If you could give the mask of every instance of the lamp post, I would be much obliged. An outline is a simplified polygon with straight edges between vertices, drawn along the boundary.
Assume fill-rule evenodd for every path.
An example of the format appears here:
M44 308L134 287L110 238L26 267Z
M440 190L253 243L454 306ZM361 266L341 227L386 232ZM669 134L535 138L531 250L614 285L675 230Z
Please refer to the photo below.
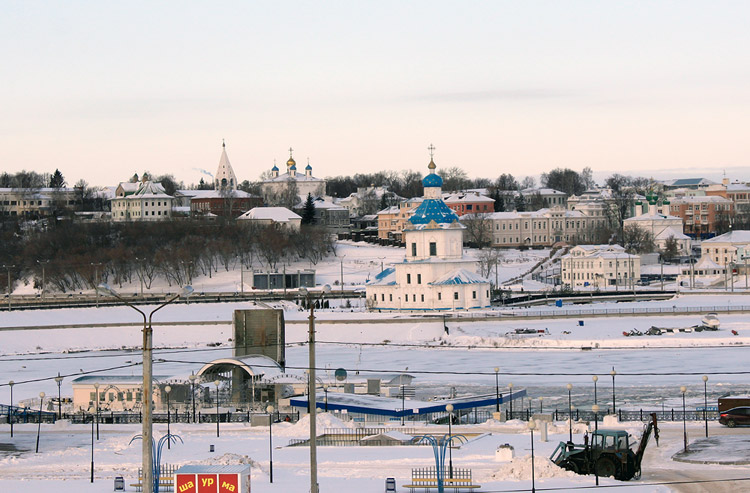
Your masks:
M328 384L324 384L323 386L325 397L325 411L328 412L328 399L327 395L328 391Z
M617 374L616 369L615 371L614 366L609 374L612 376L612 386L613 406L613 414L616 414L616 410L615 389L615 378Z
M94 418L92 415L91 424L91 461L90 482L93 483L94 481L94 442L95 444L94 437Z
M10 435L12 439L14 435L13 424L13 387L15 383L12 379L8 383L10 390L10 405L8 413L8 418L10 426Z
M324 285L320 296L314 299L309 291L304 287L299 288L299 293L306 298L310 310L308 332L309 366L308 370L309 374L308 383L308 399L310 418L310 493L319 493L317 477L317 441L316 420L317 408L316 404L315 373L315 318L314 314L315 302L323 298L323 296L332 290L329 284Z
M196 420L195 395L195 381L197 377L194 373L190 373L192 374L188 377L190 382L191 388L191 393L192 415L192 420L194 424Z
M171 444L170 446L171 438L171 434L170 427L171 421L170 402L170 398L171 386L167 385L164 389L167 399L167 426L168 424L167 433L168 437L167 441L168 449L171 449Z
M594 414L595 428L595 432L598 432L598 414L600 407L596 404L592 405L592 410ZM595 483L598 487L599 483L598 468L594 466L595 479ZM594 438L592 438L592 444L593 446L593 442Z
M96 396L95 401L96 426L96 436L97 442L99 439L99 402L100 398L99 389L99 383L94 383L95 392Z
M532 459L531 464L532 493L535 493L535 481L534 458L534 446L533 431L536 426L535 422L532 418L528 423L528 428L530 432L531 452Z
M63 376L62 378L59 372L57 377L55 377L55 382L57 383L58 389L58 419L61 419L62 415L61 414L61 382L62 384Z
M707 439L709 435L708 427L707 410L707 386L708 376L704 375L703 374L702 379L704 383L704 411L705 431L705 435Z
M43 400L45 396L45 392L40 392L39 394L40 400L40 404L38 418L38 429L36 441L36 448L35 453L39 453L40 431L41 426L42 414Z
M540 414L543 414L543 397L541 396L539 397L540 409Z
M220 437L219 418L219 390L220 382L218 379L214 381L214 384L216 388L216 425L217 437Z
M452 455L451 441L452 435L452 412L455 407L451 404L446 404L446 410L448 413L448 423L449 427L448 442L447 444L449 453L449 478L453 478Z
M42 279L41 294L41 298L45 299L45 289L46 285L45 278L45 267L49 262L49 260L41 261L43 260L37 260L37 264L41 265L42 271Z
M152 439L153 431L152 408L153 392L152 369L153 361L152 357L153 337L152 320L153 314L182 296L188 296L194 291L190 285L186 286L178 293L151 311L148 316L141 310L124 299L106 284L102 283L98 286L97 291L113 296L129 307L140 313L143 318L143 390L142 449L143 493L153 493L154 484L153 471L153 456Z
M499 405L499 368L495 366L494 370L496 378L496 411L498 414L500 410Z
M7 280L8 304L8 308L9 312L12 311L11 294L12 283L11 282L11 269L16 267L14 266L16 265L3 265L2 267L6 269L7 271Z
M266 409L268 413L269 417L269 461L270 483L273 483L273 463L272 452L273 448L272 443L272 414L275 408L271 405L268 405Z
M568 383L566 387L568 391L569 409L569 441L572 442L572 403L571 396L572 384Z
M680 391L682 394L683 421L683 428L684 448L684 452L687 452L687 448L688 444L686 428L686 417L685 400L686 386L681 386Z
M513 383L509 383L508 385L509 391L509 398L510 416L511 421L513 418Z
M597 375L593 375L592 378L592 380L594 384L594 404L597 404L597 385L598 377Z

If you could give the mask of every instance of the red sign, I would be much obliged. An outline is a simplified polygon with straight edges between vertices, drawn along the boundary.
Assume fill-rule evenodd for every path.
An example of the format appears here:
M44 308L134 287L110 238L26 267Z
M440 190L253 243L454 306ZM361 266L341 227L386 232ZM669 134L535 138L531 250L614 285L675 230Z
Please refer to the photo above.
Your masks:
M240 493L239 476L238 474L218 474L219 486L219 493Z
M198 493L217 493L218 489L218 483L216 474L197 474L198 489Z
M195 474L176 474L176 493L196 493L196 483Z

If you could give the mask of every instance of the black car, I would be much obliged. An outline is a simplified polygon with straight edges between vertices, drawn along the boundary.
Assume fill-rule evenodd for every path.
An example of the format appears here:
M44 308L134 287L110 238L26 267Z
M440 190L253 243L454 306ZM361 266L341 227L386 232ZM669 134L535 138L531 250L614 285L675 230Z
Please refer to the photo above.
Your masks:
M719 422L731 428L740 425L750 425L750 407L736 407L720 413Z

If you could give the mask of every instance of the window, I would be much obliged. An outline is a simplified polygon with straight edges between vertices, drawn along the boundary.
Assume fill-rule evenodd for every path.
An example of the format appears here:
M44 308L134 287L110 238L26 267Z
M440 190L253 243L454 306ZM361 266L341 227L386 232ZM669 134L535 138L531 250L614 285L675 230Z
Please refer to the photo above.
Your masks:
M407 284L410 284L411 282L411 274L407 273Z
M417 284L421 284L421 283L422 277L421 279L421 274L417 274Z
M381 301L384 301L384 293L382 293L381 296Z
M96 400L96 392L90 392L90 401L92 401L92 402Z
M454 292L454 300L458 300L458 292Z
M416 302L416 294L413 294L413 302Z
M437 254L436 250L437 250L436 246L436 242L430 242L429 246L430 252L430 256L436 256Z
M477 298L477 293L476 291L472 291L472 298L475 299Z
M389 294L389 301L393 302L391 301L393 301L392 296L392 294Z
M443 293L439 292L438 291L437 296L438 301L440 301L442 298L442 294Z
M417 247L416 243L411 243L411 246L412 256L417 256Z
M421 302L424 302L424 294L422 294L421 297Z
M130 391L126 393L126 400L130 402L131 401L133 400L133 393Z

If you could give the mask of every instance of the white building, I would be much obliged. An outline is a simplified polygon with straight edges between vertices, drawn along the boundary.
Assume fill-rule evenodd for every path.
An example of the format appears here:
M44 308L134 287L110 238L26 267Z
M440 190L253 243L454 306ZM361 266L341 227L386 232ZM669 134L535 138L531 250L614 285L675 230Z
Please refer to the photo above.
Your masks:
M491 243L493 247L548 247L562 241L567 242L582 243L595 241L598 228L603 228L608 220L603 216L590 217L580 211L557 208L526 212L497 212L489 214L485 218L491 231Z
M742 252L750 250L750 231L744 230L737 230L705 240L701 244L701 252L702 258L709 258L718 265L723 266L740 263L744 264L744 255L738 255L738 251Z
M312 175L312 168L309 163L306 165L304 173L298 173L295 161L292 156L293 149L290 148L290 157L286 164L287 168L286 173L280 174L278 166L274 165L271 171L272 175L270 179L263 181L261 186L263 198L266 204L275 204L279 202L290 185L292 180L297 188L297 192L300 202L305 200L308 194L314 197L323 196L326 191L326 180L317 178Z
M691 239L683 233L683 221L681 217L666 215L657 211L657 205L654 203L649 203L648 210L636 206L636 212L641 214L624 220L624 226L632 225L648 232L652 235L656 247L665 251L667 242L671 238L677 242L680 254L685 255L689 254L691 245ZM662 209L669 210L669 202L668 201Z
M633 287L636 281L640 279L641 269L640 256L626 253L623 247L619 245L578 245L570 250L568 254L561 257L561 273L563 285L575 288L582 287L590 287L602 289L612 286L622 286Z
M423 179L424 199L407 222L403 230L403 236L406 247L405 259L384 270L366 286L368 305L372 310L416 310L421 311L473 309L490 307L490 282L474 272L475 262L463 258L463 234L465 227L459 223L458 216L443 202L441 193L442 179L435 172L436 166L432 158L429 164L429 174Z
M69 188L0 188L0 216L31 218L48 216L58 211L73 209L76 204L75 189Z
M150 181L144 181L137 184L136 190L132 193L127 192L131 184L121 183L117 190L118 195L111 200L111 219L116 222L127 221L159 221L171 218L173 197L166 194L161 184Z
M238 220L246 221L252 223L264 226L275 225L292 230L299 230L301 225L301 216L288 209L281 207L256 207L239 216Z
M222 152L214 182L215 188L217 190L237 190L237 179L229 160L226 151L226 146L224 142L222 142Z

